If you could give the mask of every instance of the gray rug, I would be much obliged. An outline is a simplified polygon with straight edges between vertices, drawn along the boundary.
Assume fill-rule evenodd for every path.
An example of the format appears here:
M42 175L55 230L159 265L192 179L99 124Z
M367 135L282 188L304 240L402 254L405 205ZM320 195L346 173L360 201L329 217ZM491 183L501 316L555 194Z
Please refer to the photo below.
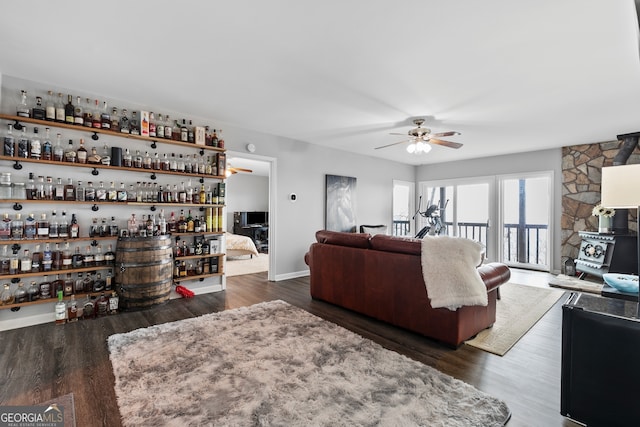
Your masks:
M281 301L274 301L109 336L108 343L115 379L115 389L124 426L197 425L234 426L357 426L364 425L401 426L503 426L511 415L505 403L430 367L388 350L345 329Z

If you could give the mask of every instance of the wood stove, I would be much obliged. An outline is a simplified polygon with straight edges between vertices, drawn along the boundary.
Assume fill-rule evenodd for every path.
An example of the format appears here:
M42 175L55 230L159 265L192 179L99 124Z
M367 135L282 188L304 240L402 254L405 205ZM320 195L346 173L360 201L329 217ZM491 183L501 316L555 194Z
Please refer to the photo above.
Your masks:
M581 273L580 279L589 274L602 278L603 274L611 272L615 273L638 274L637 237L635 234L610 234L591 232L578 232L582 240L578 256L576 260L576 271Z

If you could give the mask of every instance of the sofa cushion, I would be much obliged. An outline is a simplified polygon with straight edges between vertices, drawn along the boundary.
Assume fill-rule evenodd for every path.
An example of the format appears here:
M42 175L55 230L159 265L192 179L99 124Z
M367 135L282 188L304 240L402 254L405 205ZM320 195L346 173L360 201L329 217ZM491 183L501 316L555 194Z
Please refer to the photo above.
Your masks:
M354 233L338 232L326 230L321 230L316 232L316 238L317 242L327 244L367 249L371 247L369 241L371 237L369 233Z
M404 237L398 237L378 234L373 236L370 239L371 248L375 250L400 253L414 255L421 255L421 240L419 239Z

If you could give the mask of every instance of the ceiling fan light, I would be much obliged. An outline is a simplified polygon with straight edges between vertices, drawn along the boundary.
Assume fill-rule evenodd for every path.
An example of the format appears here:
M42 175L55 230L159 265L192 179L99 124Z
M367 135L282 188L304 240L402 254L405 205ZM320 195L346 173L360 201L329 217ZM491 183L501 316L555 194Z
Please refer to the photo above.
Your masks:
M409 144L406 149L407 149L407 152L413 154L416 150L416 144L414 143L410 144Z
M422 149L425 154L431 151L432 147L431 145L427 143L423 143L423 145Z
M417 154L419 154L425 152L426 152L426 144L422 141L418 141L415 143L416 147L415 150Z

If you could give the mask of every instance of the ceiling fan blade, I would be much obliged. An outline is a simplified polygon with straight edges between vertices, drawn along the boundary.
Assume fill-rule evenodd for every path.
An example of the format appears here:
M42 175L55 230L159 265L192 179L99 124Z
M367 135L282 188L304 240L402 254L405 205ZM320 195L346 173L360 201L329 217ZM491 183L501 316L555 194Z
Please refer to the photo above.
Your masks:
M429 141L430 143L447 147L457 149L463 146L463 144L459 143L442 140L434 138L430 138Z
M231 167L227 168L233 173L242 172L252 173L253 171L254 170L244 168L236 167Z
M377 147L374 149L380 149L390 147L396 145L406 143L411 141L408 140L404 140L406 141L402 141Z
M448 132L443 132L439 133L431 134L431 136L438 137L445 137L450 136L459 135L462 133L455 131L446 131Z
M407 135L406 131L405 133L399 133L393 132L395 133L388 133L391 135L400 135L405 136Z

